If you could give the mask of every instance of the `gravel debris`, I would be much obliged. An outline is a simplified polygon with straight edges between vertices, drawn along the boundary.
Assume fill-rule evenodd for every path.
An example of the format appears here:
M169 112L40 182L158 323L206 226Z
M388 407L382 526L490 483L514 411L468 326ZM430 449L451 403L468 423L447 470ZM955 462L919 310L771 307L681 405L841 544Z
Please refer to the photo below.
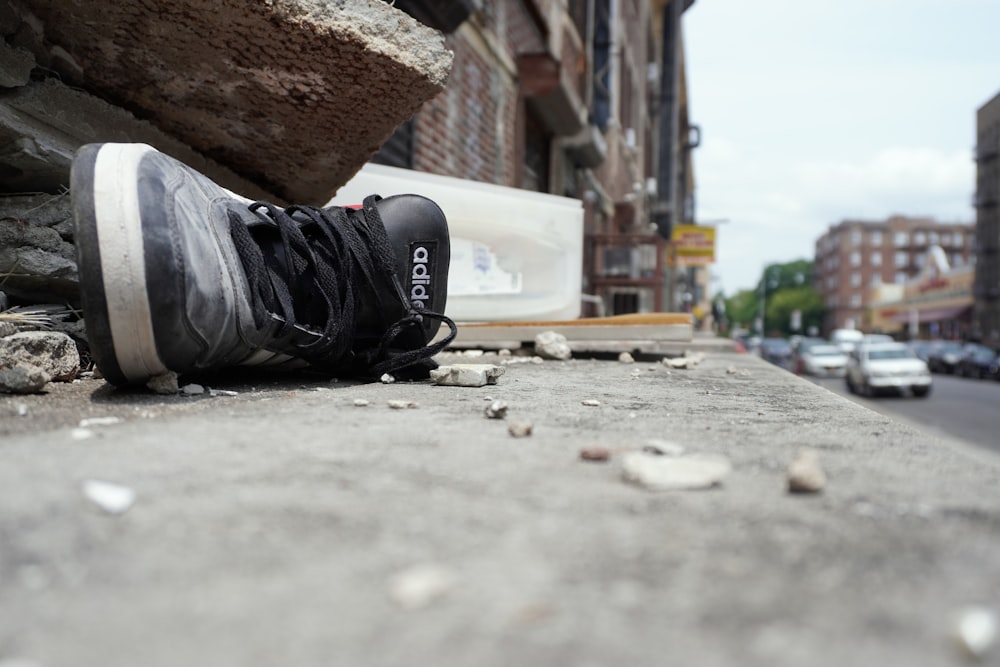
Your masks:
M494 400L484 409L485 416L490 419L503 419L506 417L508 410L508 404L501 400Z

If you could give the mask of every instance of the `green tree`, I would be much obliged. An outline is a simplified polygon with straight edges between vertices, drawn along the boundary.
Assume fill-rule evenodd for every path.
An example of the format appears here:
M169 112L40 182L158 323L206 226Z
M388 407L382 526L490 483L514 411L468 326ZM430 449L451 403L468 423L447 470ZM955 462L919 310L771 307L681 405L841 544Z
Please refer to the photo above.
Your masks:
M824 307L821 296L814 287L814 263L809 260L796 260L791 262L770 264L764 270L756 288L759 315L762 298L765 310L764 314L763 331L768 335L785 335L807 332L811 326L819 327L822 321ZM792 330L792 312L797 310L801 313L801 324L798 330Z
M758 310L758 300L756 290L742 290L732 297L725 299L727 317L730 323L730 329L736 327L748 329L751 327Z

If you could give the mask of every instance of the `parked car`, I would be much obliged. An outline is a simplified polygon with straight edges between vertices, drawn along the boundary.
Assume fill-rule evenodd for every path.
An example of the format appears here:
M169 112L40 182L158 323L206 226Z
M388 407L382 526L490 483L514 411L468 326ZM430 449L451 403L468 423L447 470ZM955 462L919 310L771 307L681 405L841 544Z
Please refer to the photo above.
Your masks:
M792 349L791 369L798 374L804 373L803 367L802 358L803 353L811 347L817 345L829 345L829 342L822 338L816 337L797 336L789 338Z
M955 366L955 375L965 377L984 379L1000 379L1000 364L997 352L987 346L975 344L966 347L965 353Z
M931 372L938 373L954 373L957 364L964 354L964 346L961 342L955 341L938 341L928 350L926 362Z
M785 368L789 367L792 355L792 350L790 342L783 338L773 337L763 338L760 344L760 356L767 361L771 363Z
M845 380L848 392L870 396L890 392L904 394L908 392L917 397L925 397L931 392L932 376L926 363L916 357L910 348L903 343L875 343L858 345L849 355Z
M798 358L799 367L797 371L809 375L821 377L844 377L846 370L848 356L839 346L828 343L810 345L800 352Z
M917 357L926 362L928 361L928 357L934 346L941 342L939 341L918 339L909 341L906 343L913 351Z

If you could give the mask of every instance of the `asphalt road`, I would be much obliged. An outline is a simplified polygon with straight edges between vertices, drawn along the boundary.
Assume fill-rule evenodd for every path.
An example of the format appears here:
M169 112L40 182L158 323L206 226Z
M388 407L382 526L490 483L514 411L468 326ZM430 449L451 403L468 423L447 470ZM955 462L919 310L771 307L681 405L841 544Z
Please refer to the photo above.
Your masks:
M867 398L848 394L843 378L808 378L815 383L884 415L909 423L932 433L956 439L1000 453L1000 382L956 377L951 375L934 374L931 396L925 399L919 399L908 396L882 396L875 398Z

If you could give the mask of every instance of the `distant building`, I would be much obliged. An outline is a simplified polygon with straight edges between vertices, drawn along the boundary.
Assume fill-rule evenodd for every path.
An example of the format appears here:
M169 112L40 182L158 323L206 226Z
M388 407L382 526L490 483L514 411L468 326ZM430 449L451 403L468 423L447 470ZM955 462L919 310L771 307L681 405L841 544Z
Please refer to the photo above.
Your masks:
M977 178L975 199L976 217L977 255L974 288L975 310L974 319L976 335L988 344L996 346L1000 343L1000 209L998 205L1000 201L1000 92L977 111L977 141L976 152Z
M868 314L873 289L883 284L904 285L920 274L926 264L929 248L938 245L951 268L963 267L973 262L975 242L975 226L970 223L945 223L924 217L892 216L884 221L846 220L832 226L817 240L815 248L815 268L816 286L823 298L827 310L823 326L824 336L836 328L852 327L870 331L874 328Z
M941 247L934 245L927 252L919 274L903 283L883 283L871 290L871 300L865 320L871 330L893 334L905 339L967 339L971 337L973 304L972 287L975 268L971 263L952 268Z

